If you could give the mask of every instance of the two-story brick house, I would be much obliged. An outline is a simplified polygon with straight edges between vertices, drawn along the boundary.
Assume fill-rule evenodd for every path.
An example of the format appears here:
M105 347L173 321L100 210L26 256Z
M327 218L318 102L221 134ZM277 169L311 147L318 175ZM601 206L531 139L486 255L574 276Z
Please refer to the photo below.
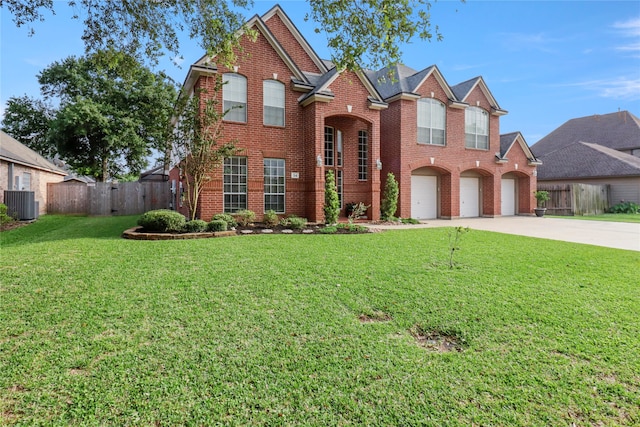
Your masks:
M435 65L418 72L403 66L378 71L340 72L329 62L321 60L278 5L262 16L255 16L247 24L258 33L257 41L241 38L243 51L233 68L225 68L206 56L191 66L182 93L187 96L195 90L213 88L214 76L221 73L224 83L221 96L221 108L235 107L225 115L224 139L237 141L238 154L225 160L223 167L214 171L201 196L198 217L207 220L216 213L250 209L260 218L265 211L272 209L280 214L302 216L313 222L323 220L325 173L334 170L341 204L360 201L371 206L368 211L369 219L379 219L381 191L388 172L394 172L400 188L397 216L420 218L528 214L532 212L537 162L520 133L499 136L499 118L508 112L501 109L481 77L450 87ZM179 170L173 168L171 178L179 194Z

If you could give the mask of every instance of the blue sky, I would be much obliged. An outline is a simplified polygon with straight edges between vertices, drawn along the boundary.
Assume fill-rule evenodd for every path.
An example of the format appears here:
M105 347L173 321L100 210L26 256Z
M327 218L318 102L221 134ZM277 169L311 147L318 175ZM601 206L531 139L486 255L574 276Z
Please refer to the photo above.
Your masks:
M424 42L417 40L403 47L403 63L417 70L436 64L451 86L481 74L502 108L510 112L501 118L501 133L521 131L530 146L571 118L627 110L640 117L640 1L489 1L469 0L465 3L447 0L433 4L431 18L445 38L440 42ZM27 27L16 28L4 6L1 11L0 30L0 108L4 109L8 97L22 95L39 96L38 73L49 64L71 55L82 55L84 46L80 39L83 29L82 23L70 19L72 12L66 5L66 1L56 1L56 16L48 15L45 21L32 24L36 35L29 37ZM282 7L322 58L330 58L325 35L314 33L312 25L303 21L309 5L303 1L279 1ZM196 42L185 38L182 42L182 69L167 58L158 66L179 82L183 81L189 65L201 57L203 53ZM247 16L266 13L276 2L257 0Z

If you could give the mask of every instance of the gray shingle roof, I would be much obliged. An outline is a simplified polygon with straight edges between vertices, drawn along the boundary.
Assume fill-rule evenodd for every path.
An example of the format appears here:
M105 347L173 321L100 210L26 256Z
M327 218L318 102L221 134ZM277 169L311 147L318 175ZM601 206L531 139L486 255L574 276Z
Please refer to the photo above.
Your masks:
M466 81L451 87L452 90L458 100L463 100L475 85L477 81L482 78L478 76Z
M515 142L517 138L520 134L520 132L511 132L513 133L504 134L500 135L500 156L501 158L505 156L507 152Z
M574 142L558 149L541 158L543 164L538 167L538 180L604 177L640 176L640 158L597 144L582 142Z
M531 147L533 152L539 157L546 156L552 152L580 141L598 144L616 150L640 149L640 120L628 111L619 112L602 115L595 115L572 119L562 125L543 138Z
M17 163L62 175L66 175L66 172L33 150L24 145L9 135L2 131L0 131L0 158L5 161Z

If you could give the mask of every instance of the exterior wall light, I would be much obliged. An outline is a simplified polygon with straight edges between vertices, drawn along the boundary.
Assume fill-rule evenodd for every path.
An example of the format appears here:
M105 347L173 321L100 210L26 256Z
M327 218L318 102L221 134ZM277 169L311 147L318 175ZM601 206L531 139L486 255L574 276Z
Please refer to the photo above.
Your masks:
M316 158L316 163L317 167L322 167L323 163L323 160L321 156L319 154Z
M381 170L382 168L382 163L380 159L377 159L376 162L376 166L377 170Z

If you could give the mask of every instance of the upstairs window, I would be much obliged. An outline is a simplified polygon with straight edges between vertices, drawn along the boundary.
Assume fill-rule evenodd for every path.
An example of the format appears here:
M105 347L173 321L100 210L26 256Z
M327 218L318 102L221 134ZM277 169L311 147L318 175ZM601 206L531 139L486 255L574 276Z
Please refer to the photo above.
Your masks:
M273 80L265 80L263 83L263 121L264 125L279 126L283 127L285 123L285 87L283 83Z
M247 81L245 77L234 73L227 73L223 75L223 108L226 113L223 119L230 121L247 123Z
M445 146L445 135L446 109L444 104L437 100L430 98L423 98L418 100L417 107L418 143Z
M465 111L465 147L488 150L489 148L489 138L488 134L489 124L489 117L487 112L481 108L473 107L468 107Z

